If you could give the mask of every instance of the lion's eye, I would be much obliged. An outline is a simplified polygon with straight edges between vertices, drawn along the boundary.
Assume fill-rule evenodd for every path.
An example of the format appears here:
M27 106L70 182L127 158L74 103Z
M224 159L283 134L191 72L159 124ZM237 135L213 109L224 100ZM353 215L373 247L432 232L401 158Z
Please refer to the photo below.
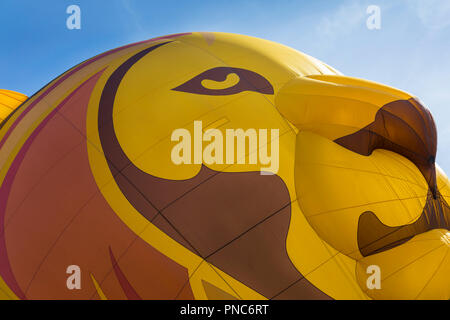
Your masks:
M239 93L245 91L252 91L267 94L273 94L274 92L273 88L269 81L262 76L252 71L240 68L224 67L216 67L200 74L172 90L205 95L230 95Z

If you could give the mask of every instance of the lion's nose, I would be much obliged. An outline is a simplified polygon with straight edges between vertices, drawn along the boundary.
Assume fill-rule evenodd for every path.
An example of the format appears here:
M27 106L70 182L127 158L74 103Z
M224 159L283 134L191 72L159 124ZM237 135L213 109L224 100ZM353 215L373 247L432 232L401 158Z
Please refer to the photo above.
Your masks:
M393 88L372 82L350 77L321 75L295 78L282 87L276 97L275 104L281 114L300 130L312 131L325 137L354 152L368 156L376 149L384 149L392 151L404 156L414 163L425 177L433 197L437 199L436 173L435 162L437 146L437 135L436 126L430 111L409 94Z
M388 250L405 242L415 236L433 229L441 229L448 230L450 225L450 209L444 197L440 194L437 186L436 171L437 132L434 120L429 110L409 94L390 87L364 80L342 76L331 76L321 75L295 78L283 86L276 95L275 104L282 115L301 131L310 131L325 137L345 148L360 155L369 156L377 149L385 149L396 153L408 159L418 168L428 185L429 191L427 200L419 219L410 224L394 227L384 225L375 213L368 211L361 214L358 224L358 246L362 255L367 256Z
M352 134L336 139L335 142L348 149L363 155L369 155L376 149L384 149L392 151L404 156L414 163L421 172L428 184L431 194L436 201L438 197L438 192L436 182L436 171L435 162L437 147L437 132L435 123L431 114L423 105L414 98L406 100L399 100L391 102L383 106L377 113L373 122L367 126Z

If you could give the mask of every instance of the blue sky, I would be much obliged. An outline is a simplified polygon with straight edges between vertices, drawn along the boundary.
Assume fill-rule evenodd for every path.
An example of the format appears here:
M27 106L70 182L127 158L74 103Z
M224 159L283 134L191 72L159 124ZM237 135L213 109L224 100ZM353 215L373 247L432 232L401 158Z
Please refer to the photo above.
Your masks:
M0 88L15 90L30 95L70 67L101 52L132 42L172 33L194 31L219 31L239 33L265 38L285 44L307 53L331 65L347 75L369 79L400 88L418 96L432 111L438 126L439 136L438 161L446 172L450 171L450 0L334 0L294 1L238 0L190 1L174 0L158 1L146 0L1 0L0 5ZM82 11L82 30L67 30L66 25L66 8L73 4L79 5ZM369 5L378 5L381 9L381 30L368 30L366 26L366 10Z

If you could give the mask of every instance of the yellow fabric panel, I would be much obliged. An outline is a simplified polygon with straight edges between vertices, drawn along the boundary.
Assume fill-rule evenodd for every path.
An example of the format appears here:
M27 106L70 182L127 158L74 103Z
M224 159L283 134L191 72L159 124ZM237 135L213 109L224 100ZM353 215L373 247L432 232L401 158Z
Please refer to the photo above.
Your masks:
M338 252L333 258L328 260L322 265L307 275L307 279L313 283L327 288L327 294L338 300L368 300L370 299L363 291L356 281L355 269L356 267L356 261Z
M100 286L95 278L91 273L90 275L91 279L93 283L97 293L101 300L108 300L106 296Z
M249 69L262 70L267 69L272 70L275 77L274 82L277 83L277 75L281 75L288 70L291 74L300 76L327 74L339 74L339 72L319 60L308 55L286 46L272 41L260 39L254 37L227 33L214 32L214 42L207 42L202 34L196 32L191 36L180 39L184 42L203 49L224 62L235 67L242 65Z
M1 276L0 278L0 300L18 300L18 298L14 293L6 284L2 278Z
M17 92L12 91L8 90L0 89L0 122L4 120L10 113L27 99L27 96L24 95Z
M322 81L335 83L346 86L351 86L365 88L369 88L373 90L381 91L386 93L387 92L392 95L400 99L404 99L406 100L412 97L412 95L408 93L398 89L385 85L372 81L362 79L353 77L338 75L311 75L306 77Z
M365 292L374 299L447 299L450 295L450 287L441 285L448 282L448 276L450 272L450 233L446 230L435 229L425 233L418 235L406 243L390 250L370 256L359 261L356 270L357 275L361 288L367 288L366 282L367 276L367 267L371 265L376 265L380 267L381 271L381 289L373 290L366 289Z
M395 89L372 82L336 75L322 75L316 76L300 77L293 79L280 89L276 97L275 103L281 114L300 130L307 130L318 133L332 140L355 132L371 123L375 118L377 111L386 104L393 101L406 98L410 96Z

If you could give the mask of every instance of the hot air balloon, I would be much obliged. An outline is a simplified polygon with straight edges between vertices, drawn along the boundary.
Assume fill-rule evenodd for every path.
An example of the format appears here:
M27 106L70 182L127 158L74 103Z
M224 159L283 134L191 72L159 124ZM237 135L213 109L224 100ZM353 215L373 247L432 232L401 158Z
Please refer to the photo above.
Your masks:
M278 43L236 34L203 32L171 35L132 44L103 53L70 69L22 104L0 127L0 298L10 299L450 299L450 208L450 181L436 163L437 142L436 125L430 112L414 95L377 83L346 76L319 60Z

